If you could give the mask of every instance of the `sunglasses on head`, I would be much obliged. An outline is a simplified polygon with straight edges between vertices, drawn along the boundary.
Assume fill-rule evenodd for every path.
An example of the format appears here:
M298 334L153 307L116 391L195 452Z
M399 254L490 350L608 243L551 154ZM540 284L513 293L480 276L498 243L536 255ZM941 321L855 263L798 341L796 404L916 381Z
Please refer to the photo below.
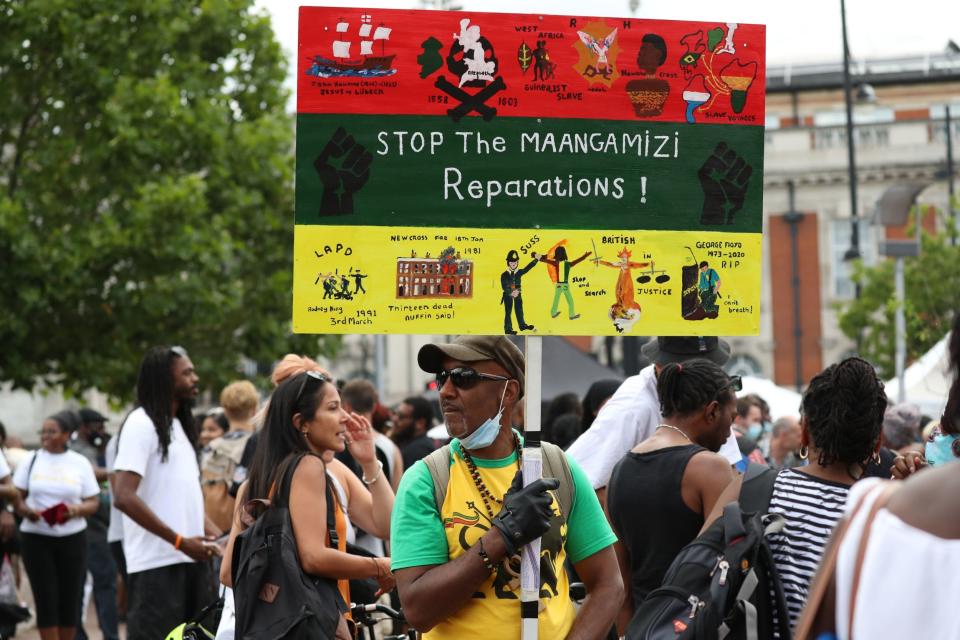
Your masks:
M729 382L727 388L739 393L742 389L742 379L740 375L729 376Z
M319 372L310 370L305 372L294 402L295 405L298 404L305 390L308 381L312 380L322 383L332 381L326 376Z
M466 390L472 388L482 380L501 381L506 381L512 379L507 377L483 373L479 372L472 368L466 367L458 367L448 371L444 369L436 374L437 389L441 389L449 378L456 388Z

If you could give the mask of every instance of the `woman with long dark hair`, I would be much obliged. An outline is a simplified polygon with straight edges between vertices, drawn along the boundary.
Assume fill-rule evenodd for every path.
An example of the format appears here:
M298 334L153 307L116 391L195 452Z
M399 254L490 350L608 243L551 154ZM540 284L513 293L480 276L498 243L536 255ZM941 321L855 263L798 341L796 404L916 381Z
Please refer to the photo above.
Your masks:
M740 378L728 376L719 365L704 359L664 365L658 376L657 387L663 420L652 436L635 447L614 468L608 488L608 511L620 541L617 548L624 584L630 585L617 626L625 626L646 596L660 585L667 570L677 553L696 537L723 490L735 477L729 461L717 453L728 438L736 410L736 393L740 388Z
M344 411L335 385L319 372L309 371L291 377L280 383L272 395L247 480L240 488L237 502L238 508L225 555L230 559L236 537L244 528L239 516L243 504L251 500L270 499L289 466L305 453L294 470L290 487L289 507L302 569L311 575L337 579L343 595L348 579L375 578L383 592L391 591L395 583L388 558L372 558L353 555L329 546L327 538L327 471L324 456L330 452L342 451L349 442L354 457L363 469L363 483L373 492L391 492L375 454L371 424L362 416ZM370 521L361 523L380 535L389 536L389 509L371 511ZM346 520L340 500L334 499L339 540L346 541ZM232 586L231 566L225 562L220 576L224 584Z

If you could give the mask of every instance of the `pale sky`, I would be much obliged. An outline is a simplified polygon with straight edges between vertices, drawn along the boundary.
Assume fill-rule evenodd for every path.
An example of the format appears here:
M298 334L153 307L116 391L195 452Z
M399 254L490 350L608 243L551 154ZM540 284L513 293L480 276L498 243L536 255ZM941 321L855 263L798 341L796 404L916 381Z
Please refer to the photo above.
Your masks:
M801 2L778 0L732 0L725 2L698 0L641 0L636 18L754 23L767 24L767 58L769 64L841 61L842 48L839 0L806 0ZM960 0L910 0L904 3L872 0L847 0L847 19L850 50L854 59L943 52L949 38L960 44ZM454 0L468 11L532 13L541 12L560 15L586 15L606 17L631 17L627 0L527 0ZM422 8L418 0L381 0L320 2L313 0L257 0L256 5L265 9L271 14L275 32L289 58L288 86L293 89L298 7L302 5L403 9Z

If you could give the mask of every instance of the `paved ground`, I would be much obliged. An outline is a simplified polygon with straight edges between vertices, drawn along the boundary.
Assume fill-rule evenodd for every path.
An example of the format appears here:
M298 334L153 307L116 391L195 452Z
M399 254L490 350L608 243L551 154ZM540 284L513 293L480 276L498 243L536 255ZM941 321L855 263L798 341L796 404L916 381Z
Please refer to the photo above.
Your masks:
M95 608L91 599L90 605L87 610L85 627L89 640L104 640L98 625ZM40 636L35 626L35 622L31 620L26 623L19 625L16 636L16 640L39 640ZM21 597L27 602L27 606L34 611L32 594L27 583L21 585ZM125 624L121 623L120 628L120 635L122 639L126 636Z

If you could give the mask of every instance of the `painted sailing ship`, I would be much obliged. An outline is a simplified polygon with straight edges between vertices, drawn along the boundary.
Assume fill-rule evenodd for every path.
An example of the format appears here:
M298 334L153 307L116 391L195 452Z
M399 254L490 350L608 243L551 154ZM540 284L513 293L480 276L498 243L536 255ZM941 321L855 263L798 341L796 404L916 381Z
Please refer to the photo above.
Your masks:
M396 56L385 54L386 41L389 40L392 29L381 24L374 29L370 14L362 14L360 20L360 26L356 33L356 41L351 36L349 22L343 19L339 20L336 26L336 37L332 44L332 57L317 55L313 57L313 63L305 74L320 77L339 77L344 76L377 77L393 75L397 71L391 67ZM352 57L352 48L359 42L359 57ZM374 47L379 42L380 55L376 55Z

